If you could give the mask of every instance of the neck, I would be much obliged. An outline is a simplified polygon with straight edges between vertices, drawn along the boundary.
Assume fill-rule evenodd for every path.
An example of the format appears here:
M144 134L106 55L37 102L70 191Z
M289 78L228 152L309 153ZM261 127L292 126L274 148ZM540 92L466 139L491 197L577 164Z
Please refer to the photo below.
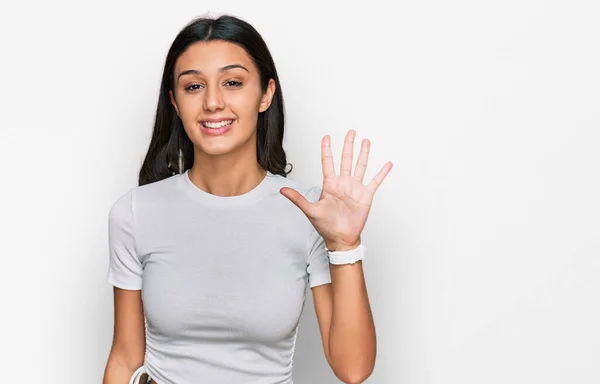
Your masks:
M237 153L230 153L216 156L208 155L196 149L195 150L193 167L189 169L189 177L193 184L205 191L216 196L237 196L248 192L255 188L266 176L266 172L258 163L256 153L256 146L248 146L250 148L245 154Z

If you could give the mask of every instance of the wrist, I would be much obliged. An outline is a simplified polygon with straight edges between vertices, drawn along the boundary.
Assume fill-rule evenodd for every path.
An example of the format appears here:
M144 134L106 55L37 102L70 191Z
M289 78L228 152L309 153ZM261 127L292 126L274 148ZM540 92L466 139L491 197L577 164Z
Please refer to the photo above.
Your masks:
M331 250L327 249L327 254L330 264L338 265L347 264L354 264L359 261L363 260L365 255L365 247L363 244L359 244L358 246L352 249L346 250Z
M343 252L353 250L357 248L361 243L360 239L355 242L351 243L338 242L332 241L325 241L326 248L328 251L335 252Z

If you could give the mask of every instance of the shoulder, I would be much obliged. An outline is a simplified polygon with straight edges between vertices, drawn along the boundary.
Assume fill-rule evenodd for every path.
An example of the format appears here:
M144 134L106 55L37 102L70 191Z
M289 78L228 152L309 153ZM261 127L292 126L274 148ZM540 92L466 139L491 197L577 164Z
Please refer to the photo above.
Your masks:
M176 184L178 174L168 178L148 184L133 187L120 194L117 199L113 202L109 212L110 219L125 219L132 216L136 207L149 205L151 206L155 205L160 201L162 197L167 197L172 196L177 187Z

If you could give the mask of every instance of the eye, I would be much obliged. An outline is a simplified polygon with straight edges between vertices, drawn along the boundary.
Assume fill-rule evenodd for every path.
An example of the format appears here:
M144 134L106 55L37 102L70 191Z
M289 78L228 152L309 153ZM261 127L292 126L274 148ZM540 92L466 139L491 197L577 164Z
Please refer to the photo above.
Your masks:
M242 84L243 83L235 80L231 80L224 83L231 87L240 87Z
M188 86L183 89L188 92L197 90L198 89L202 86L199 84L192 84Z

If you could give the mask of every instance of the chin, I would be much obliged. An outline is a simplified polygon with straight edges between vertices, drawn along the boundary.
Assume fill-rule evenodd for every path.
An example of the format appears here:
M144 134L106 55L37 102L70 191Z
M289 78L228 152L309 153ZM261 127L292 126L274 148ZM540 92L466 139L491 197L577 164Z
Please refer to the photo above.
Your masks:
M217 148L215 149L212 148L208 150L203 151L208 155L213 156L219 156L226 155L233 152L232 150L228 149Z
M197 147L201 150L200 151L208 155L215 156L224 155L232 152L235 150L235 146L229 145L223 144L225 145L200 145Z
M245 152L244 148L248 148L248 146L256 146L256 141L251 139L254 137L251 133L248 137L241 137L233 135L229 136L225 135L218 137L211 138L199 137L198 140L194 140L194 145L202 152L211 156L218 156L239 151Z
M227 137L223 136L223 137L209 139L207 140L204 138L195 142L195 146L203 153L210 156L219 156L224 155L238 151L242 149L245 145L249 144L247 140L242 140L239 138L233 137Z

